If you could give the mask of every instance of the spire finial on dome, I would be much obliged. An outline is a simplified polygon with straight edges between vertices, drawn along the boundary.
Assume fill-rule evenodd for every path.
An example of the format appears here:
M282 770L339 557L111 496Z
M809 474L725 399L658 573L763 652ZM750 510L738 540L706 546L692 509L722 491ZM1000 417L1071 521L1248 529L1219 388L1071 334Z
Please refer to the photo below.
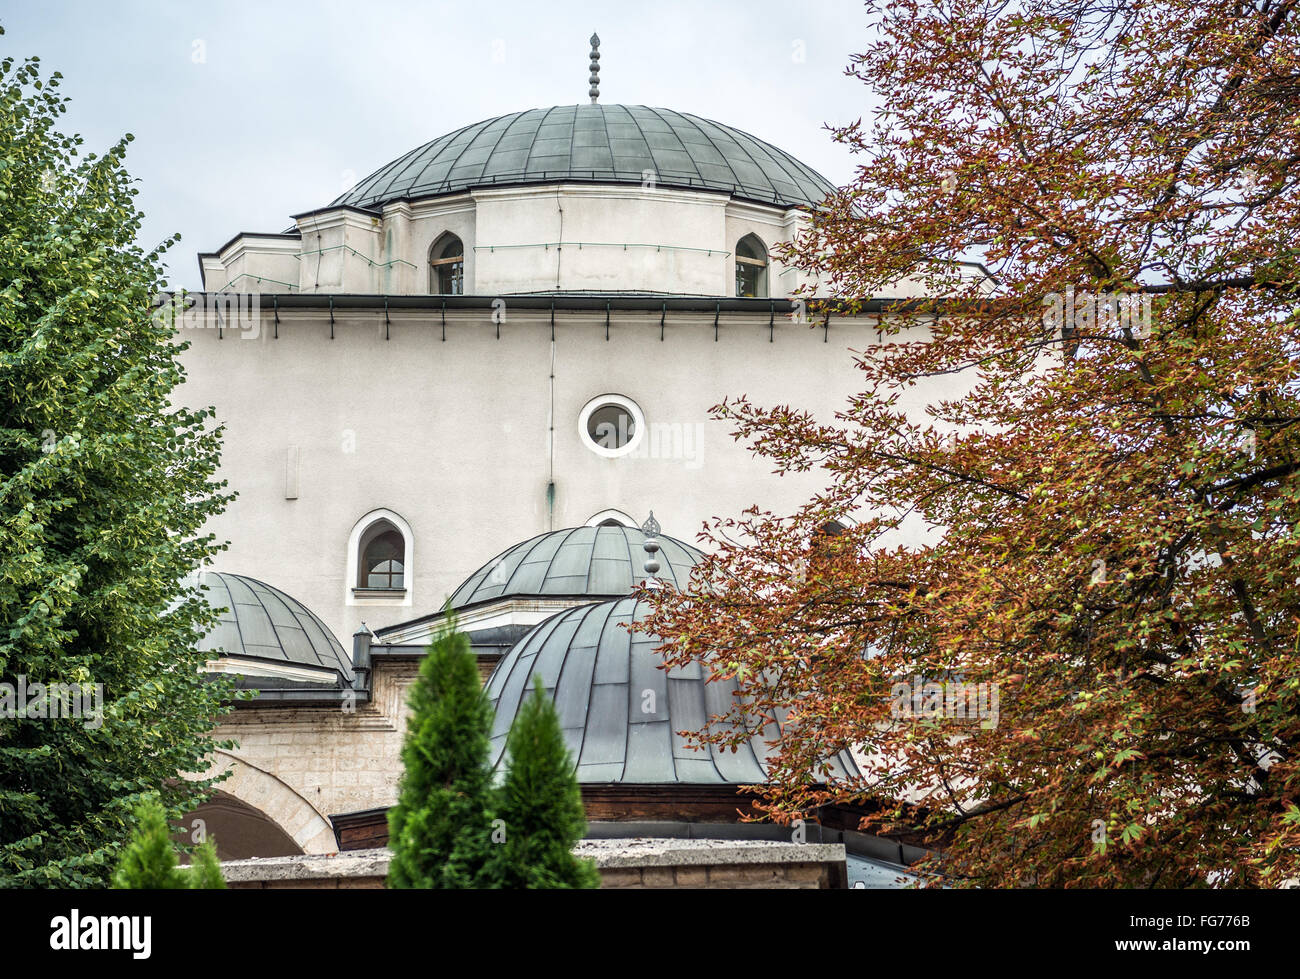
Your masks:
M648 518L643 524L641 529L647 537L656 537L660 535L661 531L660 525L653 515L653 511L651 510Z
M660 544L655 538L660 534L661 529L651 510L649 517L641 528L646 538L643 544L643 549L647 555L643 568L647 576L646 585L650 588L662 587L662 583L656 577L661 567L655 556L660 549Z
M600 40L597 34L593 32L590 41L591 46L590 61L590 75L589 79L590 85L589 93L592 104L597 104L599 93L599 50Z

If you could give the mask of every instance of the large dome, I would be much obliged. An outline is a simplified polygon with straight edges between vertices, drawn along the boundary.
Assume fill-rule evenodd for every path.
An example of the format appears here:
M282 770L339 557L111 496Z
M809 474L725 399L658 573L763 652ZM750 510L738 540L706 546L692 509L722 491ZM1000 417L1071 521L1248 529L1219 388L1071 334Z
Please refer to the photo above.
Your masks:
M661 784L666 783L756 784L766 781L767 744L780 733L772 722L733 752L714 746L695 751L679 732L702 730L711 716L723 715L734 705L737 686L734 679L708 681L700 664L664 670L658 649L663 640L644 631L630 632L627 624L643 621L649 610L639 599L628 598L576 607L557 614L534 628L501 659L485 687L496 714L491 735L493 765L501 762L508 732L523 699L531 692L533 675L539 673L557 708L567 747L575 760L579 783ZM857 775L856 765L844 751L831 760L832 771L840 777Z
M538 535L503 552L472 574L451 597L451 606L458 609L512 596L575 598L624 596L645 579L645 534L639 529L607 525L564 529ZM657 576L679 589L685 589L693 566L703 557L700 551L680 541L662 535L656 538L662 548L657 554L661 569Z
M485 120L444 135L395 159L331 203L375 209L390 201L418 199L461 192L473 188L578 181L640 184L652 173L656 185L728 193L736 197L783 207L816 206L835 188L823 177L785 152L740 130L689 114L643 106L583 104L529 110Z

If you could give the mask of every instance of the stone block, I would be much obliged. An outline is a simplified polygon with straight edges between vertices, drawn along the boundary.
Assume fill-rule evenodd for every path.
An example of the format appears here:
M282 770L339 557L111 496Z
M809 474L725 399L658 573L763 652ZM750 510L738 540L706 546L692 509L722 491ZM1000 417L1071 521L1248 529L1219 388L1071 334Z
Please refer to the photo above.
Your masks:
M786 879L803 883L810 883L817 884L823 881L827 875L827 868L821 864L806 863L802 864L790 864L785 867L785 875Z
M708 886L708 868L700 866L694 867L677 867L675 873L675 882L678 887L689 888L702 888Z
M780 865L764 864L735 864L731 865L716 866L709 868L709 880L711 885L727 884L767 886L785 880Z
M609 868L601 871L601 888L642 887L642 872L640 868Z
M644 887L662 888L675 886L677 884L673 867L646 867L641 870L641 880Z

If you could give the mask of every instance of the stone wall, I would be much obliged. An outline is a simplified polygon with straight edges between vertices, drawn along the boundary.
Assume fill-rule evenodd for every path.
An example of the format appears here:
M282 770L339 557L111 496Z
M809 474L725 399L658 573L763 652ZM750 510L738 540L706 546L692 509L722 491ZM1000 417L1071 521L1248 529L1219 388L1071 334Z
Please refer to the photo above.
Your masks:
M655 839L581 840L574 852L594 859L601 875L601 888L824 889L846 887L845 847L840 844L799 844L782 842ZM331 854L230 861L221 865L230 889L336 889L383 888L390 856L387 848Z
M755 888L806 889L842 888L846 886L845 846L838 844L800 844L757 840L643 839L628 840L610 839L581 841L576 852L594 857L601 872L601 888L701 888L722 889Z
M233 755L220 755L211 771L232 770L231 777L217 786L281 824L290 815L309 808L329 825L331 815L394 805L402 769L400 753L406 725L408 691L420 664L414 661L387 661L373 670L373 698L349 711L331 707L240 708L225 717L213 735L218 739L233 738L240 745ZM299 841L307 853L328 853L338 848L332 831ZM255 794L246 787L254 784L268 787Z

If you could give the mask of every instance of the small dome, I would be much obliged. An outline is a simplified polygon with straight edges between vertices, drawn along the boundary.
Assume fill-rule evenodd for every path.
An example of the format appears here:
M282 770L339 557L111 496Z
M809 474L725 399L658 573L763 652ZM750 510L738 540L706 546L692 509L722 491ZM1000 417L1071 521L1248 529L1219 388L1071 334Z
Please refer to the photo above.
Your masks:
M735 197L783 207L817 207L834 188L825 178L784 151L733 127L674 110L635 105L585 104L532 109L485 120L444 135L393 160L331 203L376 209L391 201L422 199L483 187L578 182L643 184L650 173L658 186L730 193Z
M207 588L206 599L214 608L224 608L215 627L198 645L201 651L220 651L223 656L262 661L273 664L297 666L329 670L350 681L352 675L350 658L341 644L319 618L300 602L276 588L246 576L220 572L202 572L197 582Z
M701 664L662 670L663 658L657 651L663 640L646 632L630 632L625 625L643 621L649 608L633 597L567 609L535 627L501 659L485 687L496 714L492 731L492 764L501 762L508 732L523 699L531 693L533 675L539 673L556 706L567 745L576 762L579 783L657 784L661 783L754 784L766 781L767 740L776 739L780 729L772 722L734 752L713 746L693 751L679 732L702 730L711 716L725 714L734 703L738 688L734 679L708 682ZM857 767L845 751L830 763L837 777L857 775Z
M649 555L642 549L647 536L639 529L607 525L595 527L584 526L545 533L508 549L472 574L451 597L451 606L458 609L501 598L517 596L544 596L577 598L625 596L646 577L643 566ZM680 589L685 589L692 568L703 556L699 550L674 538L659 536L660 551L656 557L661 566L658 577Z

